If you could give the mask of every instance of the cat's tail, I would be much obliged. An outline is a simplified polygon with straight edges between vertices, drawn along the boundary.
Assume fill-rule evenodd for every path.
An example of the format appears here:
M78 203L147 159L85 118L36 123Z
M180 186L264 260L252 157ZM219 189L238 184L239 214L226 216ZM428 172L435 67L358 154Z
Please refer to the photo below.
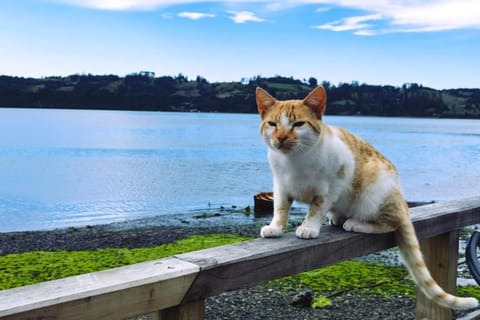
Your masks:
M478 300L474 298L464 298L455 296L444 291L436 282L432 277L425 263L413 225L410 219L402 219L404 220L396 231L397 243L404 259L404 262L410 274L417 286L422 292L428 298L439 305L451 309L457 309L457 310L474 308L478 306Z

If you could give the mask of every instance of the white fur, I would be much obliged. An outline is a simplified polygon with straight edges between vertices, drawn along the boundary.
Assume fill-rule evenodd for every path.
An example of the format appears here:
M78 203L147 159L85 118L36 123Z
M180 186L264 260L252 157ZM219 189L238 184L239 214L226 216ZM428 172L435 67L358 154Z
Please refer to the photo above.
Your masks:
M358 220L365 221L372 220L378 212L379 206L383 203L387 196L391 193L393 189L398 188L399 184L397 178L389 172L384 171L380 171L379 175L376 181L365 189L362 193L359 200L350 204L351 215L354 215Z
M280 117L280 124L284 127L290 127L292 124L290 119L283 113L282 113Z
M302 224L297 230L297 236L301 238L317 238L325 214L330 211L339 212L347 218L353 217L359 221L371 220L386 197L394 188L399 188L399 182L397 176L386 170L380 172L377 181L364 190L358 201L352 202L351 192L352 182L355 170L355 158L349 147L341 140L338 129L330 126L333 136L323 137L307 125L295 129L300 140L296 146L287 152L277 149L272 141L272 135L274 128L267 127L263 133L265 141L269 147L268 158L273 173L274 191L274 204L281 203L281 208L275 204L273 222L262 229L261 236L266 237L279 237L286 223L289 210L285 210L289 199L299 201L310 205L309 213ZM292 125L285 115L281 115L279 125L288 127ZM311 205L315 197L322 197L323 204L320 208ZM354 230L356 221L352 220L344 227ZM338 171L343 168L343 178L339 178Z

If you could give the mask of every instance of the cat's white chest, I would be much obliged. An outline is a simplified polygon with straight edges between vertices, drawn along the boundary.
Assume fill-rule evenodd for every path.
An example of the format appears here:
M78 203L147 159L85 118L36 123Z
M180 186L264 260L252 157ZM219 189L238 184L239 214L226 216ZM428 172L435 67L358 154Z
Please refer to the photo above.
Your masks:
M296 200L301 202L308 203L316 196L320 196L334 203L348 192L354 169L354 159L351 153L346 146L338 141L331 140L307 153L289 155L280 153L273 150L269 150L269 160L274 177L274 189L275 189Z
M273 152L270 152L269 159L274 177L274 188L279 190L298 201L309 203L314 196L327 194L329 183L325 165L324 167L319 160L319 155L312 155L300 157L287 156Z

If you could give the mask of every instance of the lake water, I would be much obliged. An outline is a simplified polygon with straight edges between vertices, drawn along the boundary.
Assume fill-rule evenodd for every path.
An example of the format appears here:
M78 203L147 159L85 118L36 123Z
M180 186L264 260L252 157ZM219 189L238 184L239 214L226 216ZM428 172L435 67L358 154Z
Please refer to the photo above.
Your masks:
M17 109L0 109L0 232L44 229L105 223L170 214L185 213L236 206L242 208L253 204L252 195L258 192L271 190L271 176L266 157L266 148L258 135L259 116L247 114L167 113L151 112ZM395 164L400 173L407 198L412 201L447 200L480 195L480 121L472 120L353 117L327 117L326 122L349 130L368 140Z

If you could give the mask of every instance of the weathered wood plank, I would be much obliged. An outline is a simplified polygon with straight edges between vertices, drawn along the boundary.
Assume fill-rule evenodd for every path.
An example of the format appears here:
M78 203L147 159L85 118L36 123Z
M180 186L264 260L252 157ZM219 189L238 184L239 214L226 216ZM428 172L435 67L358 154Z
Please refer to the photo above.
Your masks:
M205 302L206 301L202 300L192 302L169 308L161 311L157 314L159 315L158 320L203 320L205 313Z
M428 205L417 207L410 209L412 218L416 229L417 235L420 239L427 238L454 230L460 229L467 226L480 223L480 197L473 197L464 199L444 202L440 202Z
M395 246L393 234L370 235L355 233L348 233L338 228L330 226L323 226L318 239L308 240L297 239L293 233L288 233L277 239L258 239L241 243L183 254L175 257L198 265L203 269L183 302L206 298L219 293L294 274L332 264ZM411 209L411 213L419 238L431 237L480 222L480 197L433 204Z
M330 226L324 226L318 239L310 240L298 240L292 232L277 239L258 239L237 244L188 253L165 259L84 275L73 277L15 289L0 291L0 318L4 320L17 319L118 319L174 307L180 303L190 305L185 309L179 308L169 309L173 312L192 312L200 314L198 301L218 293L309 270L389 248L395 245L393 234L371 235L345 232L341 229ZM439 203L411 209L411 213L419 238L429 238L480 222L480 197ZM162 317L169 316L169 312L156 314Z
M420 243L424 255L425 261L433 277L442 288L448 293L455 294L456 290L458 252L458 247L459 231L453 231L448 233L443 234L430 238L421 240ZM422 292L417 290L416 319L424 319L449 320L453 319L453 311L449 309L440 306L434 303L425 296Z
M293 233L288 233L277 239L258 239L237 244L178 255L175 257L197 264L203 268L184 301L193 301L215 295L219 293L294 274L324 266L356 257L372 252L389 248L395 245L393 234L387 234L375 236L360 234L347 233L330 226L326 226L322 229L320 238L312 240L298 240Z
M167 258L108 270L76 276L13 289L0 291L0 318L5 320L10 319L120 319L168 308L179 304L200 270L198 266L175 258Z

